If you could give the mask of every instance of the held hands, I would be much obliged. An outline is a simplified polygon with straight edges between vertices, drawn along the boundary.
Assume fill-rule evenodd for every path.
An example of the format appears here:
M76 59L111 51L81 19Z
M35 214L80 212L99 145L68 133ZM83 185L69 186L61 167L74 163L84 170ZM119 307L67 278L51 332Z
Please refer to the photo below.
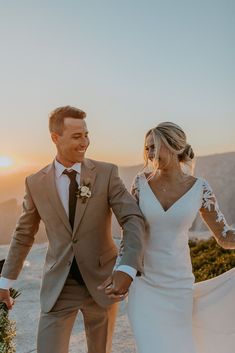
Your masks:
M133 279L127 273L120 271L117 270L101 284L98 288L98 290L105 290L105 294L111 299L113 299L116 301L120 301L126 298L128 294L128 290L130 286Z
M10 291L7 289L0 289L0 302L1 302L5 303L9 311L10 310L13 308L14 302L15 302L13 298L10 297Z

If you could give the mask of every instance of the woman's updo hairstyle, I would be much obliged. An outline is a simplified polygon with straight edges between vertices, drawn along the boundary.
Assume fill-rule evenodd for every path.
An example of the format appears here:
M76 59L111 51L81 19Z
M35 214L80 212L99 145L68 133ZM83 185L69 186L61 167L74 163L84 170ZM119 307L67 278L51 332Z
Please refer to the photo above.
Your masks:
M185 163L190 162L194 157L194 153L192 148L191 145L187 144L186 145L184 150L181 155L180 153L178 156L180 162Z
M163 122L158 125L154 128L148 131L145 137L145 141L148 136L151 135L153 136L155 148L154 169L154 173L157 171L158 167L159 153L162 142L168 148L169 152L169 162L170 160L170 155L177 155L180 163L187 165L192 169L192 161L194 157L194 153L192 148L187 142L186 134L184 132L181 127L174 123L170 122ZM148 156L146 151L144 152L145 168L148 164Z

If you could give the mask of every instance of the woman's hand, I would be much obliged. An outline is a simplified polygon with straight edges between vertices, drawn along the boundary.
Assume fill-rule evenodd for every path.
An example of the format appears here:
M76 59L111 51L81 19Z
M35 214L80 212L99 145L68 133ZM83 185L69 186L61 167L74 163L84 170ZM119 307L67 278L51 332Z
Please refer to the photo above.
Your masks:
M130 277L127 273L120 271L116 271L104 282L97 288L100 290L105 290L106 295L111 299L118 301L125 299L128 294L128 290L133 280L131 276Z

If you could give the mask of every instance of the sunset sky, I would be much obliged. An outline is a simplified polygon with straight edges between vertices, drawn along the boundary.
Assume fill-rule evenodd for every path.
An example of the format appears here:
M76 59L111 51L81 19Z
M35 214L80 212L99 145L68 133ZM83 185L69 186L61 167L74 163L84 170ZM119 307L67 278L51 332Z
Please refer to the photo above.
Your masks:
M0 63L1 69L0 92L1 101L0 108L1 129L0 150L0 172L7 169L12 171L29 166L42 166L54 157L55 149L50 140L48 129L48 113L57 106L71 104L86 111L91 140L88 156L95 159L111 161L120 165L130 165L141 163L142 157L143 138L146 131L163 121L173 121L182 126L188 135L188 140L198 156L235 150L235 21L235 0L82 0L40 0L12 0L6 2L0 1L0 36L1 48Z

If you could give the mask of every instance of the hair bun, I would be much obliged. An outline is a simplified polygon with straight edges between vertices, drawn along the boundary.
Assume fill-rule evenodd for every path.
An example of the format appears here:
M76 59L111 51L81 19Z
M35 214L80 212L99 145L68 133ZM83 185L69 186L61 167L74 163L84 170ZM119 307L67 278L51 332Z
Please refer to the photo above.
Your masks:
M181 162L184 162L190 159L192 160L194 157L194 153L192 148L191 145L187 144L186 145L184 150L179 156L179 158Z

